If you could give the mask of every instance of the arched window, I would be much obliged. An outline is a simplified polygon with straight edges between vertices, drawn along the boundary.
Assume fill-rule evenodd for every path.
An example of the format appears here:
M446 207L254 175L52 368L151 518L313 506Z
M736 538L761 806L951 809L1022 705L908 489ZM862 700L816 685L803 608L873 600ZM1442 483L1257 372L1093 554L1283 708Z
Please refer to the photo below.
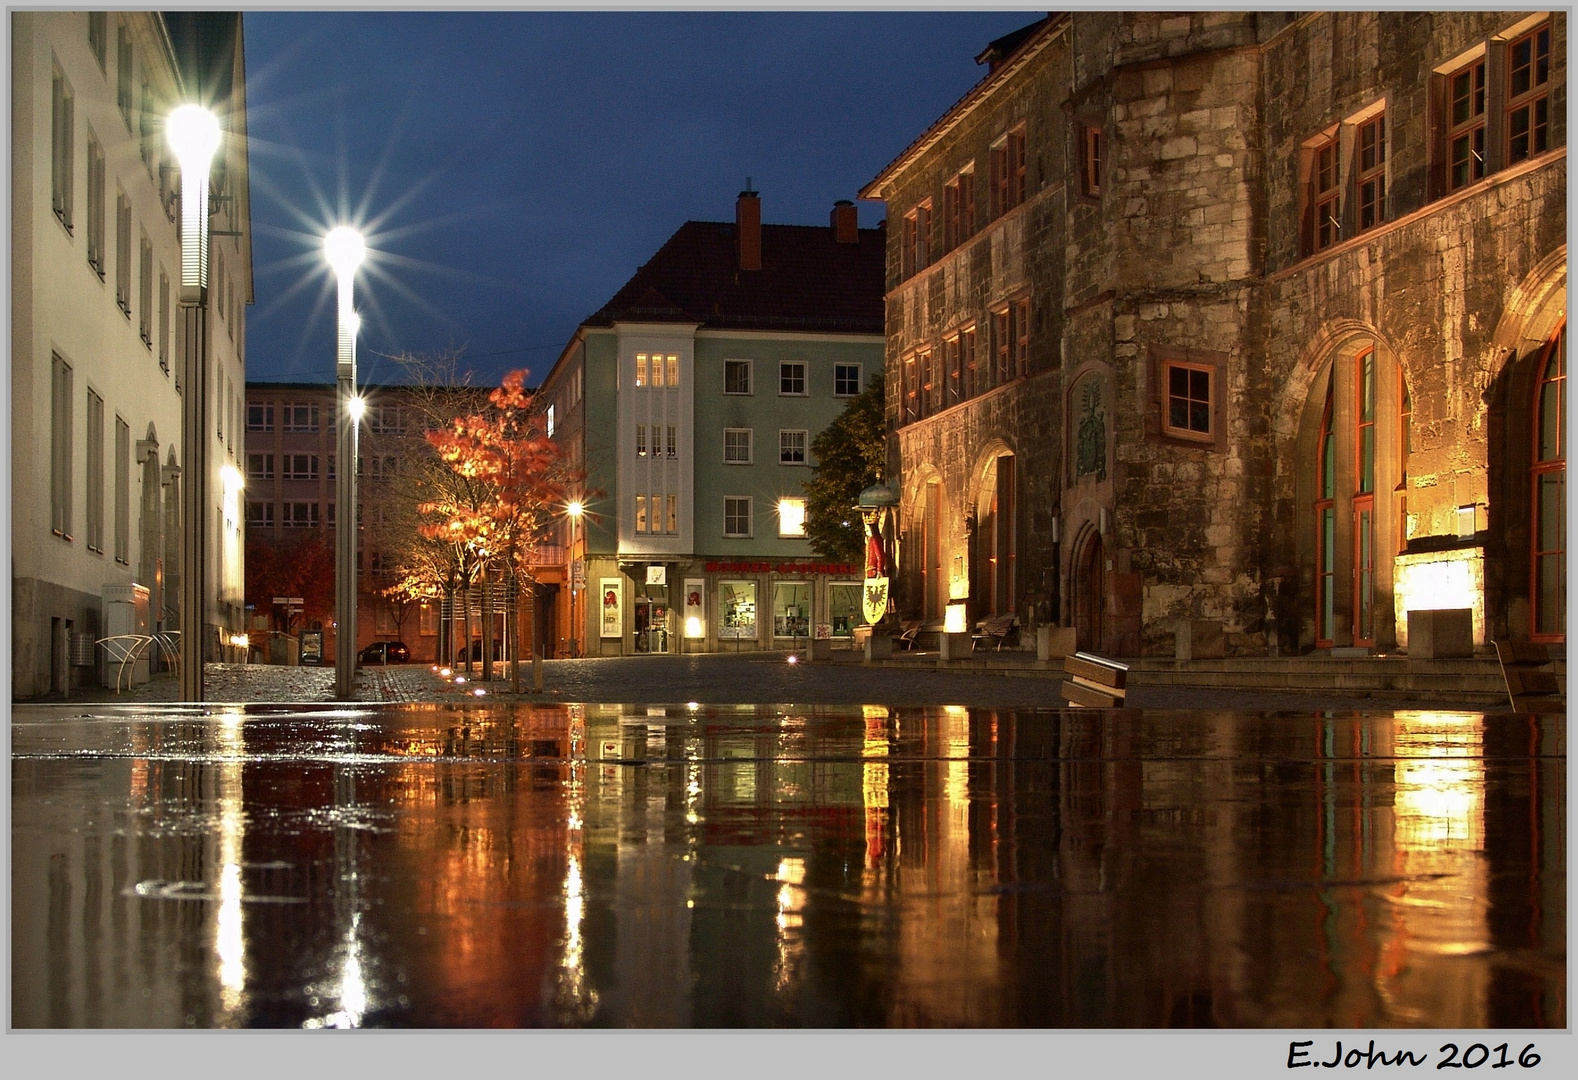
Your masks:
M1565 326L1561 327L1546 348L1534 394L1531 524L1531 637L1538 641L1556 642L1565 640L1565 444L1563 434L1565 411Z
M1374 645L1373 597L1375 578L1374 509L1376 481L1376 357L1374 348L1369 348L1355 358L1355 487L1353 503L1354 589L1352 609L1354 614L1353 636L1356 647Z

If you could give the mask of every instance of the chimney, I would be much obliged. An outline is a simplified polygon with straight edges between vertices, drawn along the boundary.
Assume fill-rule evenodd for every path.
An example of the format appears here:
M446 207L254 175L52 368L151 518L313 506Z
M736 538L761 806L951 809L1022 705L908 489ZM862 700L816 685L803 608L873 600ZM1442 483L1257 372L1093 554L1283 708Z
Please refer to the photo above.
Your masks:
M736 209L736 221L738 241L739 269L744 270L761 270L761 203L758 193L751 188L751 178L747 177L746 189L739 193Z
M836 242L843 244L859 244L858 228L858 214L856 206L850 200L842 199L835 202L830 219Z

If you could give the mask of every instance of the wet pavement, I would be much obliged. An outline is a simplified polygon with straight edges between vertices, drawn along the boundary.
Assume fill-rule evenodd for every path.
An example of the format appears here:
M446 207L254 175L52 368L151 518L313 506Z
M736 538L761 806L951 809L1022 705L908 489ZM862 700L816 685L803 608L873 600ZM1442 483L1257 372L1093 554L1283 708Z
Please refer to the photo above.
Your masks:
M587 705L456 700L411 705L15 706L12 727L12 1026L37 1027L947 1026L952 1027L1565 1027L1566 1023L1566 718L1442 711L1111 711L931 706Z

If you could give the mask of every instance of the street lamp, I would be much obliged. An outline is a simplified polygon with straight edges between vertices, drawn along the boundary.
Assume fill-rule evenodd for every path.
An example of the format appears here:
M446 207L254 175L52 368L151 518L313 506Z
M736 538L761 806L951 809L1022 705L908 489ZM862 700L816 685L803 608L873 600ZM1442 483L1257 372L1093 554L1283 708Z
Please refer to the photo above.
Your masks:
M166 136L179 164L181 179L181 282L179 300L185 330L180 361L182 400L181 458L187 479L181 491L182 533L179 557L181 628L181 700L187 702L203 701L203 645L208 558L204 540L208 498L208 304L207 300L209 240L208 217L209 176L212 160L223 141L219 123L213 112L193 103L175 108L166 119Z
M577 586L575 581L577 525L584 511L584 506L578 499L569 503L566 509L571 522L570 567L570 626L571 630L570 649L571 658L577 656L578 634L578 626L576 622L576 608Z
M336 700L355 701L355 666L357 633L356 598L357 465L359 425L366 404L355 392L355 340L360 321L353 308L352 290L355 273L365 257L365 243L359 232L344 225L330 230L324 241L325 255L338 280L338 324L336 400L338 467L336 477L337 518L336 523Z

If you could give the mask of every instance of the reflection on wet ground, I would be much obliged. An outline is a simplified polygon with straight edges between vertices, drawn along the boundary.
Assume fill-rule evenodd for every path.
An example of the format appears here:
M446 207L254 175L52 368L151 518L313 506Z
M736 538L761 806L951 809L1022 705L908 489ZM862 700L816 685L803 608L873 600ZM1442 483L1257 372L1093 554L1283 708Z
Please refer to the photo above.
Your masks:
M16 709L13 719L12 1026L896 1026L1565 1027L1565 718L1430 712L1285 714L936 708L550 706L502 707Z

